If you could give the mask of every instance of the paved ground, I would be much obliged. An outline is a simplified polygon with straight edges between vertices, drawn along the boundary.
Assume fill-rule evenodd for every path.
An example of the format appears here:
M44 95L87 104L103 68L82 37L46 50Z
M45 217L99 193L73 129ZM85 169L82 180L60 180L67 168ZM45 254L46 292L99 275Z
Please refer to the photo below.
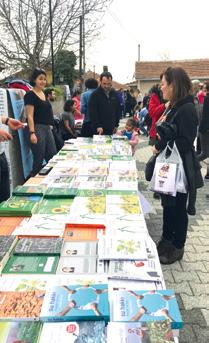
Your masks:
M183 318L185 324L180 336L180 343L209 343L209 200L206 200L205 196L209 191L209 182L202 188L198 192L196 205L197 215L189 217L189 228L187 241L183 260L172 265L168 266L162 266L167 289L173 289L175 290ZM148 183L144 177L144 170L145 164L151 155L151 149L148 145L147 138L140 138L139 148L136 152L135 156L139 173L139 188L147 199L153 206L154 212L146 216L146 220L149 232L155 242L161 237L162 218L162 209L159 200L153 199L153 193L148 190ZM205 175L205 165L203 164L202 174Z

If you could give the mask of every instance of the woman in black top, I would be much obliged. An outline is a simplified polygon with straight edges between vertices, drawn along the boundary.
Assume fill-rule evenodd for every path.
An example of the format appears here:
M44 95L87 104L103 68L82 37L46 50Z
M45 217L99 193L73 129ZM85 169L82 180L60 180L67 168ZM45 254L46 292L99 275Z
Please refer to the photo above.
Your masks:
M33 89L27 93L24 98L24 102L26 107L26 111L29 129L31 148L33 156L33 165L32 176L36 175L40 170L42 168L43 160L47 162L57 153L56 147L54 139L52 132L53 124L54 124L52 108L50 102L46 98L43 90L46 85L46 72L42 69L36 68L33 72L31 78L31 82Z
M169 101L170 104L166 111L167 115L164 119L169 124L156 125L156 129L158 136L158 141L153 148L154 153L160 152L166 147L167 143L171 144L175 142L181 156L188 184L187 193L181 193L177 192L176 197L162 194L161 196L163 209L163 230L162 237L157 247L158 252L161 264L171 264L178 260L182 259L184 252L184 247L186 240L188 225L188 214L195 215L195 211L196 189L202 185L202 178L200 172L200 167L196 159L193 144L196 136L198 121L194 103L194 99L191 93L191 83L189 78L185 71L181 68L168 68L163 74L161 87L164 99Z

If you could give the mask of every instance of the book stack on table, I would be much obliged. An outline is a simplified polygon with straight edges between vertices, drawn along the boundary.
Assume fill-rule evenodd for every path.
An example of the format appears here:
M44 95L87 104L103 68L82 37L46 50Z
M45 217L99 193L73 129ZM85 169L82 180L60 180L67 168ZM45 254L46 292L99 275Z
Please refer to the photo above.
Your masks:
M127 141L108 136L94 136L93 139L79 138L67 141L59 153L50 160L47 166L51 169L47 176L38 175L28 180L25 184L14 189L11 197L0 205L0 343L6 342L21 341L29 343L65 342L108 343L112 342L129 343L150 342L155 343L176 342L179 332L183 324L174 292L166 289L155 245L148 233L142 207L138 194L138 182L136 164L131 155L131 148Z

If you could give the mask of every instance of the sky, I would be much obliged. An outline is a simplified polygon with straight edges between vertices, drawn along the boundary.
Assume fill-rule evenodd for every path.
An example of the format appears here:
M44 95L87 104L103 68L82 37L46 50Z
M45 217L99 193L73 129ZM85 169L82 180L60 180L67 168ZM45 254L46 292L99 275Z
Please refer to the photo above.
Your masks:
M209 58L209 51L208 36L206 32L207 25L209 18L209 0L202 0L198 2L193 0L124 0L113 0L102 20L103 25L100 36L92 42L91 47L86 49L86 70L93 70L94 66L97 73L101 73L103 69L103 65L107 65L109 71L113 74L113 78L118 82L125 83L133 81L133 77L135 68L135 63L138 59L138 44L140 44L140 61L149 61L172 60Z

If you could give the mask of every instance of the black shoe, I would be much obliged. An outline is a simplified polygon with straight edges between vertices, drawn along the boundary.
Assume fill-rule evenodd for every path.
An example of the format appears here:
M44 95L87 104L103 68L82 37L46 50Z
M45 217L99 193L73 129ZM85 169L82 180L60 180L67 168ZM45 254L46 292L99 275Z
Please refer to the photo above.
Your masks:
M159 200L160 198L160 194L156 192L154 192L153 197L155 199Z
M158 254L159 256L164 254L168 250L172 247L172 243L171 241L166 239L162 237L160 241L158 242L157 247Z
M184 248L178 249L174 246L172 245L171 249L167 250L164 254L159 256L159 257L161 264L171 264L182 259L184 254Z

